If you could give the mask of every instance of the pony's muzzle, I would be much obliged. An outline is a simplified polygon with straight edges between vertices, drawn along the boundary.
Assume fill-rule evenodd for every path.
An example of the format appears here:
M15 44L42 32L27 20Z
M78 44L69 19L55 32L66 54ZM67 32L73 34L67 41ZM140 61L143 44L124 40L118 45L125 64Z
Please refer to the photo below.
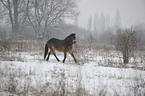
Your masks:
M73 40L73 44L77 43L76 42L76 40Z

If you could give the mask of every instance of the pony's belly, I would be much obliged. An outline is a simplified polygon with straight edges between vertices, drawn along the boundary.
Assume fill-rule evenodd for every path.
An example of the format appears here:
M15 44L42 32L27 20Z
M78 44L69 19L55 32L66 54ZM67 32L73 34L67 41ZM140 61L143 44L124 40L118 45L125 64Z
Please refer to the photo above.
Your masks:
M60 48L56 48L54 49L60 52L67 52L65 53L69 52L73 52L72 51L71 47L70 49L63 47L58 47Z
M63 47L58 47L60 48L55 48L55 50L62 52L66 51L65 50L65 48Z

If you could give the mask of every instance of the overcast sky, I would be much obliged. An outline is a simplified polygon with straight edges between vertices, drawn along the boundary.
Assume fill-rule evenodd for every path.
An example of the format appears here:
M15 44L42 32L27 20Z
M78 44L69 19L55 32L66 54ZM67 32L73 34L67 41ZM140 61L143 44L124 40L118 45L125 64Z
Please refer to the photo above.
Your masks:
M111 17L109 18L115 19L117 9L118 11L119 9L121 17L122 21L122 23L121 21L123 27L130 27L132 25L140 23L145 23L145 0L81 0L79 3L79 8L80 14L78 20L78 25L84 28L86 28L88 23L88 19L90 16L91 14L92 18L97 11L98 15L101 15L102 11L106 16L107 14Z

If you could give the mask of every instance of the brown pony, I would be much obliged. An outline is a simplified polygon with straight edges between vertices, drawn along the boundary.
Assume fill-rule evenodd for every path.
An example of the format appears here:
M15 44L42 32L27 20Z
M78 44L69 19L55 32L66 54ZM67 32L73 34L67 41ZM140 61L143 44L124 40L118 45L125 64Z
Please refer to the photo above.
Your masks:
M73 33L71 34L64 39L65 40L61 40L54 38L53 38L48 41L47 42L45 46L44 61L48 53L48 56L46 60L47 62L49 59L50 54L52 54L53 52L53 54L59 63L60 61L57 57L55 51L56 50L62 52L64 52L64 57L63 62L64 64L67 54L67 52L70 53L73 58L76 64L77 62L77 61L74 56L73 53L72 49L72 45L76 43L76 39L75 35L77 35ZM49 54L48 51L49 47L50 49Z

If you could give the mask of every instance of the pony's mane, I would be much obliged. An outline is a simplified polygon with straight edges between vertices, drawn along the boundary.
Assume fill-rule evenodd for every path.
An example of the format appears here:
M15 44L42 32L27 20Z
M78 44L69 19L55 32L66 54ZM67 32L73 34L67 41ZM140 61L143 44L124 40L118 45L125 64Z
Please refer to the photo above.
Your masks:
M71 37L69 36L74 36L74 38L76 34L74 33L71 34L64 39L67 39Z
M72 39L71 41L71 36L75 36L75 34L71 33L73 34L71 34L64 39L66 40L64 40L67 47L72 47L73 43Z

